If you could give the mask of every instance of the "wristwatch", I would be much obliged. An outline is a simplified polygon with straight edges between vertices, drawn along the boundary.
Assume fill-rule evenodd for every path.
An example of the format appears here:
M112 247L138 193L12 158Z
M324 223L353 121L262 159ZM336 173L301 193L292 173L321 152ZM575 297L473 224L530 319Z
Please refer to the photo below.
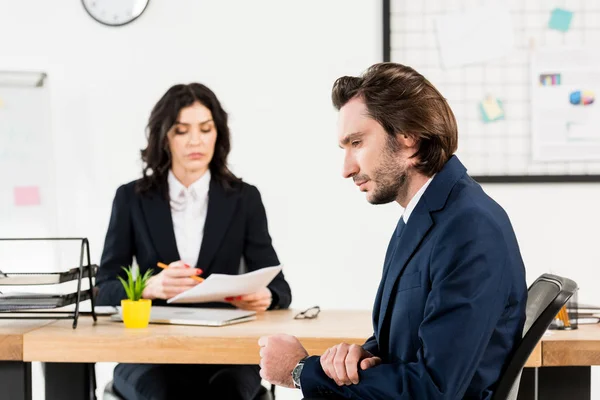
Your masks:
M300 378L303 368L305 362L308 357L304 357L304 358L300 360L294 368L291 374L294 384L295 388L300 389L301 389Z

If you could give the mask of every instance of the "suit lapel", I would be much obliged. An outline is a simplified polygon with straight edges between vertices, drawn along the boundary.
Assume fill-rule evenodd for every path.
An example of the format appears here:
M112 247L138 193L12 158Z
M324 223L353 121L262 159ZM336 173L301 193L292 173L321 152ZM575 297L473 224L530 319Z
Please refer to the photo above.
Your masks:
M146 221L154 247L157 251L161 262L169 263L180 259L177 248L174 232L170 206L168 200L163 197L159 189L145 196L142 196L141 202Z
M408 262L433 224L433 222L424 204L420 203L415 209L411 215L407 224L399 240L397 248L386 267L386 275L383 280L384 281L383 288L381 295L381 304L378 317L378 338L385 318L391 295L395 286L395 282L399 279Z
M211 269L211 264L218 249L232 220L239 198L238 192L233 192L227 193L223 187L213 178L210 183L208 207L204 230L203 238L199 255L198 262L196 267L202 269L205 273Z
M390 299L397 282L416 250L433 225L431 213L443 209L456 182L464 176L466 172L465 168L456 156L452 156L446 163L442 169L434 178L413 211L399 239L395 253L389 259L384 268L384 274L379 289L375 305L375 309L378 314L374 314L374 323L377 322L376 330L378 342L382 344L380 337L382 326L385 319Z
M383 269L382 277L378 289L375 300L373 311L373 318L374 332L378 332L378 324L382 299L383 292L390 263L391 263L398 248L399 242L395 235L391 239L386 252L386 256Z

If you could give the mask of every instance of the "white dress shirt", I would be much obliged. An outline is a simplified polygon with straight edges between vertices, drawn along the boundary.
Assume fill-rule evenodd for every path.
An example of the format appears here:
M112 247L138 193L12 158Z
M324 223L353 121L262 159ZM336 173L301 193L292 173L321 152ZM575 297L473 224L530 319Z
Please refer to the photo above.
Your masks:
M433 179L434 175L426 181L426 182L413 197L409 202L407 206L404 210L402 217L405 224L407 224L410 216L413 211L427 188Z
M171 171L169 171L168 180L171 213L173 222L173 226L177 247L181 260L192 267L196 267L202 242L208 206L208 196L211 177L210 171L208 171L199 179L187 188L179 181Z

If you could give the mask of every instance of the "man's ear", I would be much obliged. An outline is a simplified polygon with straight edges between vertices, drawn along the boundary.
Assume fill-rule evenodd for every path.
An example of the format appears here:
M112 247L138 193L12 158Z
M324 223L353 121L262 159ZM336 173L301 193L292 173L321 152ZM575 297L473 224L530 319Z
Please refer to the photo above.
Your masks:
M397 133L396 138L399 144L404 148L416 148L418 144L418 141L414 138L404 134L398 134Z

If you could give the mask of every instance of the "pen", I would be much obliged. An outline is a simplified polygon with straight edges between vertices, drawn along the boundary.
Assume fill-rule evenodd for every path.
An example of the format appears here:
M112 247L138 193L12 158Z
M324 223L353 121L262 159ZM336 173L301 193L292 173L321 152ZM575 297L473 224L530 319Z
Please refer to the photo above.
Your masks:
M566 308L566 305L561 308L562 318L563 316L563 321L565 325L565 327L569 327L571 326Z
M189 277L199 282L203 282L204 280L205 279L200 277L193 275ZM163 269L167 269L168 267L169 266L161 262L159 262L158 261L157 266Z

